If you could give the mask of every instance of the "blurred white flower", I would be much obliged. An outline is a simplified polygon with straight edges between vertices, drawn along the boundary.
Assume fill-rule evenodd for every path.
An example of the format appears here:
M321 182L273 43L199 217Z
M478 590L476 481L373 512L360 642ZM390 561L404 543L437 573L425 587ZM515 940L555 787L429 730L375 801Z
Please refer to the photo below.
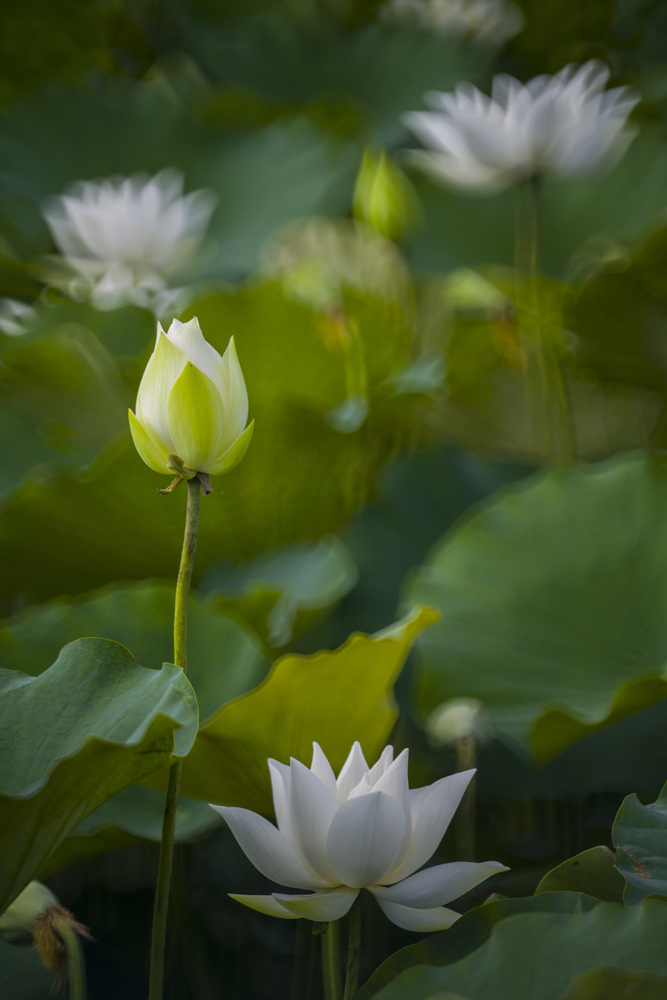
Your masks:
M387 20L414 23L437 34L459 36L468 35L485 45L499 47L523 28L524 20L522 13L514 4L505 0L389 0L382 9L383 20Z
M453 93L430 92L424 98L435 111L407 113L404 122L429 150L410 151L411 161L438 178L461 187L489 193L536 175L550 174L565 177L586 173L596 168L610 168L619 160L636 132L626 124L627 116L640 99L624 87L604 91L610 70L600 62L592 61L580 67L567 66L555 76L539 76L524 84L505 74L494 77L491 98L468 83L460 84Z
M43 214L67 268L66 283L70 292L78 297L90 297L99 308L111 308L130 302L147 306L168 287L169 279L191 259L200 246L217 199L209 191L201 190L182 196L183 178L177 170L167 169L150 178L140 174L129 177L77 183L64 194L47 200L43 207Z
M24 302L10 298L0 299L0 331L9 336L21 336L28 332L31 322L36 318L36 310Z
M306 894L232 895L236 899L254 909L273 916L327 922L341 918L349 910L362 887L371 892L388 918L403 929L432 932L450 926L460 914L441 905L457 898L505 867L496 861L446 863L416 872L435 852L475 771L456 773L423 788L409 790L407 773L408 753L406 749L393 761L393 747L386 747L377 763L369 769L359 744L355 743L337 779L322 749L315 742L311 769L292 758L289 766L269 760L277 827L261 816L244 808L213 806L223 816L250 861L271 881L310 891Z

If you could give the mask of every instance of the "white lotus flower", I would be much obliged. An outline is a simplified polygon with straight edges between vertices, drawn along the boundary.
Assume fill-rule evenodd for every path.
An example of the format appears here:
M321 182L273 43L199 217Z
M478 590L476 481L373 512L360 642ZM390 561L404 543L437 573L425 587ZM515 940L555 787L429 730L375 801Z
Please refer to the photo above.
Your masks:
M409 790L407 773L408 757L407 748L393 761L393 747L387 746L375 766L368 767L359 743L355 743L337 779L320 746L315 742L311 769L292 758L289 766L269 760L277 827L261 816L244 808L213 806L225 819L245 854L260 872L276 883L310 891L306 894L232 895L235 899L256 910L274 916L328 922L345 916L362 888L370 891L391 921L407 930L432 931L449 927L460 915L442 904L454 900L506 866L494 861L481 863L455 862L417 871L434 854L475 771L453 774L423 788Z
M567 66L555 76L539 76L524 84L505 74L494 77L491 98L468 83L460 84L453 93L430 92L424 98L435 111L407 113L404 122L429 150L410 151L411 161L433 175L457 186L484 192L493 192L536 175L548 174L568 177L614 166L636 133L626 124L627 116L639 100L624 87L603 91L609 76L608 67L593 61L578 68Z
M70 273L67 283L72 294L90 298L102 309L130 302L146 305L167 287L169 278L190 259L200 246L215 204L215 197L204 189L182 196L183 178L177 170L166 169L149 179L141 174L92 182L79 182L64 194L48 200L43 207L43 214Z
M187 475L193 476L199 471L213 476L228 472L241 461L250 442L254 421L247 427L248 395L232 337L223 357L204 338L196 318L186 323L174 320L166 334L159 322L155 349L148 362L138 390L136 412L129 411L130 427L135 446L144 462L156 472L167 474L175 470L170 457L175 456Z
M505 0L389 0L382 9L383 20L400 22L407 21L440 35L450 35L454 36L469 35L484 45L499 46L519 32L525 23L522 13L514 4Z

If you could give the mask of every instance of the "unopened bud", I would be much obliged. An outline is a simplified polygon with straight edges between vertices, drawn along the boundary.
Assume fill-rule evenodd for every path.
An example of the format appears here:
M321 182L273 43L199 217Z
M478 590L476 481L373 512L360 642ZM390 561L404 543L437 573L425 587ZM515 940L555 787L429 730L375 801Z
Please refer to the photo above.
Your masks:
M44 885L32 880L0 917L0 939L16 945L34 944L46 969L56 972L63 972L67 967L68 953L65 938L69 933L83 939L92 940L87 927L75 920L73 914L60 904L56 896Z
M471 739L478 743L484 742L490 736L491 728L489 713L481 702L472 698L454 698L440 704L430 715L426 724L427 735L434 744L443 745L454 745L460 740Z
M398 240L414 225L419 213L417 198L412 187L400 168L382 151L378 156L367 150L364 154L354 191L353 211L355 218L368 224L389 240Z

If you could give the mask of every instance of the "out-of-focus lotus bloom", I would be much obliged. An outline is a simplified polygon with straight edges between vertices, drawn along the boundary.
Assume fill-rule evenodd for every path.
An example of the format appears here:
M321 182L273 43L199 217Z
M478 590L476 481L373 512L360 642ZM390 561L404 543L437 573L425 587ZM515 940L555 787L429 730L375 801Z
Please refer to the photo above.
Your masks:
M407 778L408 750L404 750L394 761L392 747L386 747L377 763L369 768L359 744L355 743L337 779L326 757L315 743L311 769L292 758L289 766L269 760L277 827L261 816L243 808L212 806L222 814L247 857L267 878L284 885L311 891L306 894L232 895L237 900L254 909L273 916L326 922L338 919L348 911L362 888L371 892L389 919L399 926L414 931L432 931L449 927L460 915L442 905L457 898L506 866L496 862L455 862L417 871L433 855L475 771L453 774L425 787L410 791Z
M429 150L410 151L411 161L437 178L461 187L482 192L492 192L537 175L568 177L615 165L636 133L626 123L628 114L639 100L624 87L604 91L610 70L594 60L578 68L567 66L555 76L538 76L524 85L512 77L502 74L494 78L491 98L467 83L462 84L452 93L429 92L424 98L435 110L431 112L411 112L403 118L406 124Z
M5 298L0 300L0 331L9 336L21 336L28 332L31 323L36 316L36 312L33 307L19 300Z
M355 218L367 223L383 236L391 240L399 240L414 222L418 213L418 203L412 187L400 168L389 159L383 150L377 156L367 149L364 154L355 187L353 204Z
M489 737L492 728L489 714L482 702L473 698L454 698L440 704L429 716L426 726L426 732L433 743L443 745L453 744L460 739L474 739L481 743Z
M201 190L182 196L183 178L178 171L167 168L151 178L138 174L130 177L78 183L64 194L47 200L43 208L43 214L69 273L67 284L71 292L81 297L90 297L100 308L110 308L130 302L146 305L167 287L169 279L191 259L200 246L215 204L215 197L209 192Z
M241 461L250 442L254 421L246 427L248 412L248 396L232 337L223 357L205 340L196 318L185 323L174 320L166 334L158 322L156 346L147 365L139 387L135 414L129 410L130 428L135 445L143 461L156 472L168 474L182 468L189 478L200 472L213 476L228 472Z
M414 23L436 34L458 36L469 35L483 44L492 47L499 47L523 28L524 20L522 13L514 4L505 0L390 0L382 9L383 20Z

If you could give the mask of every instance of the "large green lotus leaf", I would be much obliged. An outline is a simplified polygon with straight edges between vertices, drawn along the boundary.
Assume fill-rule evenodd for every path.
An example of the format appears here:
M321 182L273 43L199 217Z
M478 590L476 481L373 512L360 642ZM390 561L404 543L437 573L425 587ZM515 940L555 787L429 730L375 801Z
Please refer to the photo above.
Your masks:
M420 703L426 713L453 696L476 696L488 706L500 736L532 749L539 759L551 758L580 738L653 704L667 695L667 620L662 612L667 596L667 532L664 511L667 500L667 470L659 459L631 455L588 467L575 466L532 477L517 488L507 488L461 523L434 548L409 590L409 601L434 605L442 611L442 621L420 640L421 671Z
M45 969L35 949L23 946L17 946L0 940L0 995L5 1000L42 1000L53 995L56 979L54 973Z
M536 893L564 891L576 891L609 902L622 902L624 884L621 876L614 866L614 853L608 848L602 845L589 849L561 863L542 878L536 889Z
M114 360L91 330L73 321L51 329L41 336L33 334L3 345L0 384L8 405L30 415L35 424L42 427L56 452L69 452L72 461L88 462L125 427L131 397Z
M515 465L488 462L448 446L409 453L387 471L381 478L379 498L364 508L345 530L345 542L359 571L359 581L349 599L341 602L314 633L309 633L299 644L300 651L308 652L338 645L354 630L369 632L378 630L395 615L402 584L407 574L419 566L434 543L473 504L489 496L502 484L516 480L533 470Z
M124 790L97 808L72 830L48 857L38 873L41 879L74 862L131 844L161 841L165 794L159 790L136 784ZM209 833L221 823L219 815L205 803L179 796L176 813L175 839L177 843L191 842Z
M576 976L601 966L662 976L667 976L667 955L661 943L667 930L667 903L650 899L639 907L626 909L617 904L601 902L592 908L577 912L577 904L589 898L578 894L549 893L534 898L548 900L543 912L520 912L494 923L485 943L460 958L452 954L451 944L442 944L442 960L434 964L409 966L388 985L374 993L361 991L360 1000L372 995L381 1000L427 1000L445 991L458 993L470 1000L514 1000L518 997L562 1000ZM571 912L562 912L558 900L561 895L570 896L574 905ZM457 928L462 936L467 928L463 917ZM410 947L399 954L406 965ZM430 950L437 955L441 934ZM554 901L553 912L549 912L549 901Z
M31 416L4 410L0 410L0 438L3 442L3 461L0 467L0 496L13 492L20 485L25 475L36 466L70 465L72 461L71 453L54 451L45 434L43 428L36 424Z
M633 793L625 798L616 817L612 830L612 839L616 847L616 866L626 880L624 899L627 906L639 903L648 895L667 895L667 785L665 785L658 799L650 805L644 806Z
M234 88L255 91L274 107L277 103L286 109L308 104L324 118L327 107L332 125L344 121L348 131L365 132L384 144L406 141L400 115L420 106L424 91L453 87L459 80L477 77L489 60L483 48L461 44L460 39L394 26L373 25L359 30L346 30L317 5L312 17L284 17L273 10L268 17L254 18L234 30L235 25L220 24L221 7L209 8L216 18L196 21L190 5L181 5L179 47L185 45L213 77Z
M135 584L112 585L78 600L59 600L21 612L5 621L0 629L0 660L4 667L38 675L63 646L82 634L112 637L132 651L137 660L147 667L156 668L173 658L174 585L144 582ZM247 627L225 614L214 610L211 604L192 592L189 599L188 678L196 691L200 720L206 720L224 703L250 689L262 679L269 664L259 640Z
M0 672L3 695L0 704L0 793L4 820L0 832L0 851L4 860L0 882L0 911L6 906L41 867L47 857L77 823L114 794L168 764L174 755L187 755L197 731L198 714L193 690L180 668L166 663L159 672L141 667L121 644L101 639L81 639L64 647L54 664L37 678L6 669Z
M229 608L251 623L271 647L281 647L292 641L296 631L301 632L352 589L358 577L355 564L345 544L335 536L329 536L316 543L300 543L235 566L228 564L213 568L207 575L202 587L215 602L216 608Z
M382 963L358 993L358 1000L366 1000L378 994L406 970L421 967L447 966L475 953L490 941L493 930L500 922L522 915L533 917L542 914L582 914L594 909L600 902L591 897L573 892L556 892L523 898L492 900L468 912L447 931L431 935L395 953ZM448 987L441 987L445 995Z
M342 765L354 741L358 739L370 761L375 759L385 744L398 713L391 691L416 636L438 617L431 608L418 608L410 616L374 636L354 634L337 650L319 652L308 656L286 655L277 660L265 681L256 689L223 707L199 732L195 745L184 763L182 785L183 794L216 803L237 805L270 814L273 807L267 760L271 757L287 763L291 757L310 763L313 741L318 742L336 771Z
M667 993L667 976L660 976L648 973L617 969L612 967L587 970L575 978L562 1000L615 1000L663 1000Z
M565 181L548 180L543 184L541 209L543 242L542 265L545 273L561 278L571 270L574 255L590 241L607 245L618 239L628 239L647 226L656 226L661 220L667 176L667 141L662 133L647 128L631 145L621 162L606 175ZM492 263L511 266L513 262L516 192L511 190L484 197L461 193L410 173L422 201L424 225L411 248L411 258L417 267L438 272L461 266L475 266ZM581 252L580 256L586 264L591 256Z
M230 475L213 481L214 494L203 502L196 574L219 562L237 562L304 539L317 539L331 531L362 506L375 486L378 469L414 431L417 420L411 398L393 393L384 380L407 359L409 332L400 304L369 299L358 322L366 353L370 401L367 419L354 433L340 433L327 423L327 412L345 399L345 363L339 345L327 343L327 317L287 297L277 281L223 295L211 296L193 308L213 346L223 351L233 332L248 389L256 429L247 456ZM14 568L0 582L0 596L12 601L18 593L32 601L93 590L111 580L174 576L178 563L184 520L184 491L162 498L155 491L169 481L153 472L137 457L127 428L80 476L48 474L38 470L6 503L0 514L0 557Z
M667 322L667 295L663 279L667 262L667 227L663 226L654 233L631 255L618 258L598 270L583 284L573 289L566 302L565 319L567 326L578 338L578 351L581 361L592 369L604 380L664 394L667 360L662 332Z

